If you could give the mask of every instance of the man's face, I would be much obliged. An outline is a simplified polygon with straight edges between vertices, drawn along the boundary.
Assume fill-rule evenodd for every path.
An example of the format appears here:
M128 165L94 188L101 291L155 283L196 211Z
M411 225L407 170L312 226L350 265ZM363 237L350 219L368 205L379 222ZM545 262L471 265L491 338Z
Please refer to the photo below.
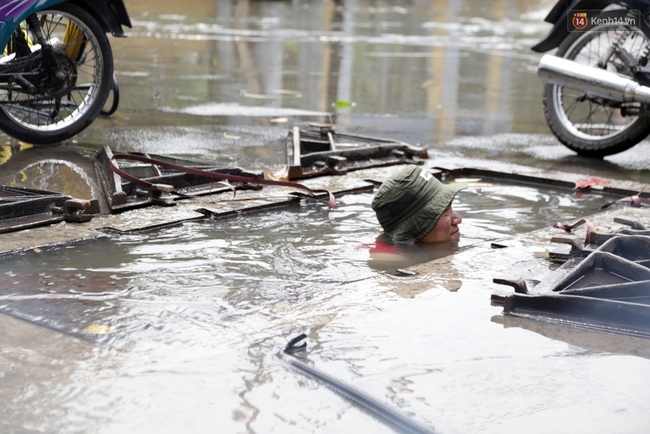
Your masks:
M456 242L460 239L460 233L458 225L462 222L462 217L453 210L450 204L443 213L434 227L428 234L418 241L418 243Z

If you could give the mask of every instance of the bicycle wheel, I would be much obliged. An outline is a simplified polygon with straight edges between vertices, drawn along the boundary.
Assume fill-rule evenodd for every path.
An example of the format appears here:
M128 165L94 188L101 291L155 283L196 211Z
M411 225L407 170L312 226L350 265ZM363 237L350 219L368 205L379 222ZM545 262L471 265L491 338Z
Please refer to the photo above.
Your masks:
M12 137L33 144L53 144L67 139L79 133L91 124L100 113L112 87L113 63L111 50L106 34L94 17L82 8L70 3L64 3L36 13L49 45L53 46L62 74L56 75L48 71L38 44L29 39L18 41L15 32L0 61L0 129ZM27 35L26 25L22 22L23 34ZM21 43L29 49L18 49Z
M601 157L621 152L630 148L650 134L650 122L646 118L637 115L643 111L642 104L633 102L622 103L588 95L583 92L556 85L546 84L544 90L544 111L549 126L556 137L567 147L584 156ZM589 26L585 31L570 33L560 46L556 55L583 64L596 67L623 27L616 25ZM637 27L630 27L630 33L622 47L638 60L646 62L650 47L650 41L647 35ZM606 70L630 76L630 72L615 54L606 65ZM625 17L626 11L613 11L600 15L604 18L618 18ZM608 22L619 22L612 20Z

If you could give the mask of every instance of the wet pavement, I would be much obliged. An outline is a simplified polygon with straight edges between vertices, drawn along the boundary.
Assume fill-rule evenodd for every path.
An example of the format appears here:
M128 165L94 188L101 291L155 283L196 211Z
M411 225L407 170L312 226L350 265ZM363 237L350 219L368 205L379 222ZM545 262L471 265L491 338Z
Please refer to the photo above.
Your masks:
M200 158L268 173L278 173L286 164L286 133L309 122L335 122L337 132L373 135L427 147L427 168L452 170L464 167L534 177L540 181L528 198L535 217L515 211L524 202L505 197L484 180L473 179L472 196L460 196L466 230L460 252L409 268L411 273L398 277L373 269L365 245L374 241L377 223L369 209L373 184L395 168L363 170L342 177L326 177L303 182L314 187L346 192L333 212L325 204L297 200L287 190L238 191L238 203L219 195L179 202L174 208L151 207L121 214L102 213L87 224L61 223L14 234L0 234L3 286L0 290L0 395L6 404L2 432L389 432L391 429L322 385L286 368L275 356L288 340L305 331L309 335L307 352L300 357L440 432L644 432L650 422L648 339L501 316L502 306L491 306L490 295L509 288L491 282L500 275L522 277L533 288L551 277L559 265L549 260L549 252L559 248L549 239L564 232L551 227L558 217L573 221L584 211L598 228L621 226L612 223L615 216L650 222L646 210L621 207L601 213L600 204L638 191L650 180L650 141L600 161L576 156L550 135L542 114L541 84L534 73L539 56L529 49L551 26L542 21L553 2L501 1L416 2L126 1L133 23L128 39L111 38L120 92L120 108L110 118L101 118L67 144L37 148L0 135L0 184L57 191L81 199L98 198L92 158L105 145L116 151ZM619 188L618 197L566 199L543 181L562 182L568 198L572 183L592 176L611 182L590 193ZM488 201L498 205L483 214L471 212ZM584 240L582 227L573 236Z

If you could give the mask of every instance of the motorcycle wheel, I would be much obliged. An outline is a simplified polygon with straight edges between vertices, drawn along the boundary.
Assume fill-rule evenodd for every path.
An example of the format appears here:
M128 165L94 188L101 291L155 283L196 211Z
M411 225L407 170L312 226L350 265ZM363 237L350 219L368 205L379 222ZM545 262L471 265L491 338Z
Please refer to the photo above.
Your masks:
M626 114L631 111L639 112L642 108L640 103L619 103L601 98L593 98L583 92L556 85L546 84L544 90L543 99L545 117L552 132L564 145L583 156L600 158L627 150L650 134L650 123L647 118ZM611 44L621 26L613 25L590 26L583 31L570 33L558 48L556 55L583 64L595 67ZM638 60L646 55L650 50L650 40L645 32L635 27L631 27L632 32L622 46ZM606 66L607 70L627 75L632 74L616 56L612 56ZM599 15L604 18L624 18L627 11L613 11Z
M12 137L35 145L52 144L68 139L82 131L94 121L104 106L112 86L113 68L112 52L105 32L93 16L80 7L70 3L61 3L49 9L38 12L37 16L45 34L45 38L51 42L57 40L64 42L65 50L57 50L57 57L68 76L65 81L51 86L47 89L39 88L37 92L29 92L14 82L0 83L0 129ZM0 65L16 62L15 54L9 54L15 45L13 35L0 60ZM29 66L30 72L37 70L39 65ZM19 72L5 70L2 74ZM26 67L22 66L20 72L24 72ZM31 46L37 43L28 41ZM23 34L29 34L25 28Z

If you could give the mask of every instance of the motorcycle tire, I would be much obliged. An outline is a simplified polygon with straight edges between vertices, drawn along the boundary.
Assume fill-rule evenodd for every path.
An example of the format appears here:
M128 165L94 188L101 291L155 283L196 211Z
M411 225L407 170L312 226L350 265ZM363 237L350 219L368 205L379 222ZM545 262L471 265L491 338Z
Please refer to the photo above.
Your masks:
M600 158L622 152L634 146L650 134L650 118L625 114L625 111L642 110L640 103L617 103L599 98L592 98L582 92L558 85L546 84L543 93L544 114L551 130L561 143L582 156ZM621 26L613 24L596 26L591 23L582 31L571 32L558 48L555 55L595 67L604 50L609 48L613 37ZM650 51L649 30L642 24L642 30L636 27L631 27L632 34L627 38L623 46L638 59L646 54L646 50ZM604 22L616 23L616 20L625 18L627 13L624 9L602 13L599 17L612 19ZM606 66L608 70L632 75L614 55Z
M102 27L92 15L81 7L71 3L62 3L36 13L48 41L62 40L66 49L57 51L57 57L68 74L65 83L58 83L50 89L28 92L23 87L10 83L0 85L0 129L8 135L22 141L36 145L54 144L68 139L87 128L99 115L107 99L113 83L113 59L109 41ZM11 59L12 53L4 59L0 58L0 64ZM11 52L11 40L4 53Z

